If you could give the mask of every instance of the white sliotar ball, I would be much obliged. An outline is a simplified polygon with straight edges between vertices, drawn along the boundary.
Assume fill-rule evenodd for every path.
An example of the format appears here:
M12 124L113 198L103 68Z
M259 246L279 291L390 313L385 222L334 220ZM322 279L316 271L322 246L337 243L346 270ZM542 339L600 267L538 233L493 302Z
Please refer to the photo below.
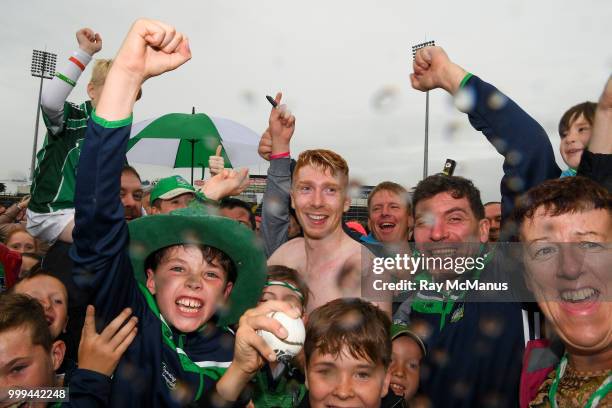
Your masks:
M303 346L305 338L305 328L303 322L300 318L294 319L282 312L271 312L268 316L273 318L279 321L287 331L288 335L286 339L281 339L277 337L272 333L264 330L258 330L257 334L261 336L274 351L278 360L286 363L299 353Z

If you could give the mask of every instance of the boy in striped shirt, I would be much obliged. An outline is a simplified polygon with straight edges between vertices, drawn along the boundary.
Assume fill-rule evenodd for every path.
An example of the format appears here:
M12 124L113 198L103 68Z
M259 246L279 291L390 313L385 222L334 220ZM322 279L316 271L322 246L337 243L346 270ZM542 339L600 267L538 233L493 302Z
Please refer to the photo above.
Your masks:
M79 47L70 57L64 67L56 72L55 77L43 90L41 104L43 119L48 130L43 147L37 154L37 166L35 170L31 190L32 199L29 204L27 214L27 227L29 232L37 238L50 243L60 240L68 243L72 242L72 232L74 225L74 194L77 170L81 147L90 114L95 107L104 85L107 74L112 64L112 60L95 60L91 79L87 86L87 92L90 99L78 105L66 101L76 84L80 76L95 54L102 49L102 37L87 27L77 31L76 36Z

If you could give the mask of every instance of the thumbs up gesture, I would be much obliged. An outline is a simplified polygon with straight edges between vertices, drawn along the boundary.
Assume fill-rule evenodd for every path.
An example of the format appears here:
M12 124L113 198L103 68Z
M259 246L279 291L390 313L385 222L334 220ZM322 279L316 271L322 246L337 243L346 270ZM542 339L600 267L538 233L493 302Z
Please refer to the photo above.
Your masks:
M214 156L209 156L209 161L208 166L210 170L211 176L214 176L220 173L224 168L224 160L221 154L222 150L222 146L220 143L217 148Z

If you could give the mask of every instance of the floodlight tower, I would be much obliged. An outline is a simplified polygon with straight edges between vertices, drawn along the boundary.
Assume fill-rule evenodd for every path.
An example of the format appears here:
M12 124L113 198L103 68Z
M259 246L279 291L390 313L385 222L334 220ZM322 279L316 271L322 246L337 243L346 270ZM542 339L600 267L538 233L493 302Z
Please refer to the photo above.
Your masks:
M36 163L36 157L38 141L38 134L42 92L43 82L44 79L52 79L55 73L57 55L49 52L37 50L33 50L31 69L31 75L40 78L40 83L37 108L34 139L31 162L30 173L30 179L32 182Z
M424 151L423 177L424 180L427 177L428 171L428 138L429 116L429 90L426 93L426 100L425 123ZM417 50L426 47L431 46L435 46L435 41L431 40L433 41L428 41L412 46L413 59L415 59Z

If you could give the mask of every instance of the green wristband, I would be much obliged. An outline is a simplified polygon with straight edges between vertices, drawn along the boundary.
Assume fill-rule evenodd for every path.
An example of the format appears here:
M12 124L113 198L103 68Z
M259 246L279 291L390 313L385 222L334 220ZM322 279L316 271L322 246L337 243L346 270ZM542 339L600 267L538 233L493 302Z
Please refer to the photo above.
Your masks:
M96 114L95 108L92 112L91 117L92 120L99 125L106 128L118 128L126 126L131 124L133 119L133 114L130 114L130 116L124 119L113 121L109 121L105 119L101 118Z
M203 192L199 191L198 190L195 194L196 198L200 201L206 204L211 204L217 206L219 206L219 201L208 198Z
M464 88L464 87L468 81L473 75L473 74L468 72L465 76L460 83L460 88Z
M55 75L57 78L65 82L71 86L74 87L76 86L76 82L69 78L59 72L56 72Z

